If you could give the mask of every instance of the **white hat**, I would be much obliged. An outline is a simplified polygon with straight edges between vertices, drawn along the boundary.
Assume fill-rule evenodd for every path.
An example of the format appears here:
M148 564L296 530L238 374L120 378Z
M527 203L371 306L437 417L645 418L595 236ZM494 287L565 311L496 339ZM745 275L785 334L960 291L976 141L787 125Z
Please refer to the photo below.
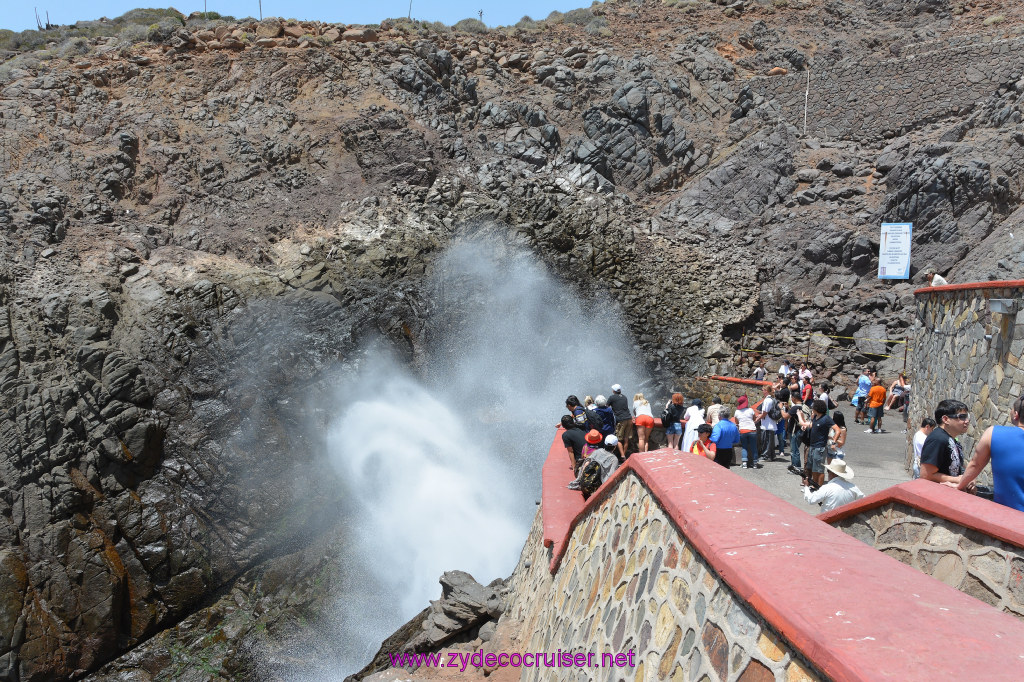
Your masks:
M846 480L851 480L854 476L853 469L846 465L845 460L840 458L835 458L828 464L824 468L833 473L837 476Z
M606 446L616 446L619 442L617 437L613 434L606 437L604 442Z
M617 393L621 392L621 386L618 384L614 384L610 387L612 388L613 392Z
M607 407L607 398L602 395L597 395L594 401L598 407Z

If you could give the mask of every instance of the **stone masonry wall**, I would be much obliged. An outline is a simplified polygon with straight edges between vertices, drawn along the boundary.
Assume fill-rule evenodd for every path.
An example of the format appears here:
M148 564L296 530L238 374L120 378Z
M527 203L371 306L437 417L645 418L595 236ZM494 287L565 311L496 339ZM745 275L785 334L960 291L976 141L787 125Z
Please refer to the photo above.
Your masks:
M571 651L615 654L635 650L636 668L524 668L522 680L637 680L764 680L791 681L823 678L726 586L708 563L693 550L638 477L631 473L623 477L602 504L575 528L560 568L553 577L548 569L551 555L542 545L542 527L538 516L512 579L512 598L503 618L512 618L521 636L521 651L540 652Z
M977 101L993 93L1002 84L1015 82L1024 76L1024 39L1015 38L980 44L934 46L932 51L887 60L845 61L810 73L810 90L807 102L807 132L810 136L866 140L899 135L907 128L941 117L969 111ZM785 121L803 130L807 72L798 72L780 77L758 77L748 83L752 90L778 103Z
M909 418L910 427L917 427L924 416L933 416L935 407L942 399L955 398L967 403L972 419L969 430L962 439L965 457L971 458L974 444L986 428L994 424L1009 424L1009 405L1021 392L1024 385L1024 368L1020 365L1024 351L1024 287L925 291L917 295L917 315L908 365L913 389ZM989 310L989 299L1016 299L1021 309L1014 315L993 314ZM913 454L911 438L916 428L910 428L908 435L908 467ZM992 482L988 466L979 479L983 484Z
M834 524L837 528L875 548L982 601L1024 620L1024 549L997 540L949 521L902 504L894 503L885 505L851 517Z

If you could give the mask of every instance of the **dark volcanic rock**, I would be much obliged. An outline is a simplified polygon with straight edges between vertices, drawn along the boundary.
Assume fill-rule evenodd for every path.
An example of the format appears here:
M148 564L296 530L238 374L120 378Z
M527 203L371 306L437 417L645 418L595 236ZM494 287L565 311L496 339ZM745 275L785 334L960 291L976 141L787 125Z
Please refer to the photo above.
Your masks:
M538 27L473 34L396 21L375 29L304 22L161 22L146 44L103 39L51 45L0 54L0 631L0 679L70 679L103 669L100 679L169 679L186 666L192 679L247 678L294 643L260 633L294 626L325 592L312 571L328 562L314 550L348 540L334 522L344 509L339 482L320 457L331 386L359 365L364 346L377 342L414 367L424 362L425 321L434 313L424 284L439 254L461 234L487 230L534 251L555 274L595 305L617 304L657 387L713 372L750 375L753 355L738 351L743 338L771 359L802 352L809 329L836 337L811 347L811 363L840 383L887 346L865 338L900 338L913 314L912 285L875 279L880 221L914 222L913 273L930 260L953 281L1024 278L1024 79L1024 51L1014 5L997 1L984 11L1007 22L978 22L945 1L749 3L742 10L711 4L677 7L652 1L601 5L603 25L552 21ZM474 633L493 617L491 591L457 583L400 641L420 645ZM287 557L302 564L291 579ZM899 368L883 358L883 376Z

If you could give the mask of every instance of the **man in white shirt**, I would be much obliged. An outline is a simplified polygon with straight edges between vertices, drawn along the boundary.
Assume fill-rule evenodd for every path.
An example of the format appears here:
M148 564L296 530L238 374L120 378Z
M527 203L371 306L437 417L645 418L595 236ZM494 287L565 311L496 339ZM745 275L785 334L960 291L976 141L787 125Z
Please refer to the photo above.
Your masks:
M760 418L761 438L764 457L772 461L775 457L777 434L777 422L770 417L770 413L776 403L776 399L771 392L771 387L765 386L765 394L760 406L757 410L755 416ZM782 455L781 441L778 445L779 454Z
M937 426L937 422L933 419L927 417L922 420L921 427L915 434L913 438L914 457L913 466L913 478L916 479L920 477L920 465L922 448L927 438Z
M930 264L924 270L925 279L929 284L929 286L942 286L948 284L947 280L937 273L937 269L934 265Z
M804 497L806 502L810 504L820 504L822 512L826 512L864 497L863 493L851 482L854 476L853 470L845 464L845 460L836 458L824 467L828 475L828 481L813 493L808 486L804 486Z
M801 363L799 374L800 379L810 384L813 380L813 376L811 371L806 363Z
M785 379L791 373L791 369L788 360L784 360L778 371L779 377Z

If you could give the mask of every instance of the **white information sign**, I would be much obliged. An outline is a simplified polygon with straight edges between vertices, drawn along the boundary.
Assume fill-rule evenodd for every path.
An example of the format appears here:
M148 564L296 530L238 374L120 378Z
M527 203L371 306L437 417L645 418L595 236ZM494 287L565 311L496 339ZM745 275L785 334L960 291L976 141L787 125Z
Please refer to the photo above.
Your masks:
M881 228L878 277L882 279L910 279L911 240L912 234L912 223L882 223Z

